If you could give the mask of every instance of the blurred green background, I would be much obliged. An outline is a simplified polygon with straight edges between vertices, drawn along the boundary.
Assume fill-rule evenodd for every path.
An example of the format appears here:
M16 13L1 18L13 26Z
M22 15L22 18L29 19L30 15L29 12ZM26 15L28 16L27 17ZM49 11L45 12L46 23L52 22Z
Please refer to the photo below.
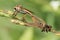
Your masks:
M33 14L35 15L42 18L45 21L47 22L47 24L52 25L55 30L60 31L60 0L0 0L0 8L1 10L13 10L14 6L16 6L17 4L20 4L23 5L23 7L27 8L27 9L31 10L32 12L35 12ZM35 27L26 27L26 26L22 26L22 25L16 25L16 24L10 22L10 18L7 18L7 17L2 17L0 16L0 40L60 40L60 36L57 36L53 33L50 32L49 33L41 32L41 30L39 28L35 28ZM30 18L27 16L27 18ZM20 16L21 14L19 14ZM29 19L28 20L29 20Z

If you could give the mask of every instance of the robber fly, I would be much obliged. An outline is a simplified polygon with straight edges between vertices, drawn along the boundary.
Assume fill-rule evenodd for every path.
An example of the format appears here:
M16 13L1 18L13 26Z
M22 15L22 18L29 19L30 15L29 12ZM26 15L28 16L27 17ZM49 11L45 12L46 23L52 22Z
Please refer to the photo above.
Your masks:
M19 13L24 14L23 17L24 18L26 14L30 14L32 16L31 12L32 13L30 10L29 10L20 5L18 5L14 7L14 11L13 15L14 17Z
M33 21L32 25L33 23L33 25L38 27L38 28L42 29L42 32L51 32L52 30L52 26L48 25L44 20L33 15L32 19Z
M30 23L31 25L36 26L42 29L42 32L50 32L52 28L51 26L46 24L42 19L37 17L32 14L32 13L34 13L20 5L18 5L14 7L14 12L12 16L15 16L12 18L16 17L17 14L20 13L24 14L23 18L24 22L26 20L24 19L26 14L29 14L29 17L30 15L33 21L33 23ZM27 23L28 23L28 22L27 21ZM26 25L26 24L25 23L25 25ZM28 24L28 26L29 26L29 25Z

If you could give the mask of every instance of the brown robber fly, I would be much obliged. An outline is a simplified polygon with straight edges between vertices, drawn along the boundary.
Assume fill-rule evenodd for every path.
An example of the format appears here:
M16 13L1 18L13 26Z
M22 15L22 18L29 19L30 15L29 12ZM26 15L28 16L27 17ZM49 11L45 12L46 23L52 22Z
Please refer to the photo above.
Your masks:
M23 25L31 26L35 26L43 30L41 31L44 32L51 32L52 26L46 24L46 22L40 18L39 18L32 14L32 13L34 13L20 5L18 5L14 7L14 12L12 16L13 16L14 19L18 13L24 14L24 16L22 17L24 21L25 21L27 22L23 22L26 24ZM33 21L34 22L30 23L25 20L25 14L29 14L30 17L31 15L31 17ZM20 23L20 22L19 21L19 23Z
M13 14L14 18L18 13L24 14L23 18L24 16L25 18L25 14L30 14L31 17L33 15L30 13L34 13L20 5L16 5L14 8L14 13Z

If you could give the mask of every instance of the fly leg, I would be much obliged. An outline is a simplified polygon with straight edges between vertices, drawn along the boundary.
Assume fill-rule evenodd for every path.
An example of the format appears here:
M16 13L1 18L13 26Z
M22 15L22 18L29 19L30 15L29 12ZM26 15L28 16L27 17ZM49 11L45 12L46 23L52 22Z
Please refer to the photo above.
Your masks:
M15 12L12 14L12 19L17 19L20 20L16 17L18 13L17 11L13 11Z
M26 14L23 14L21 21L26 22L27 22L25 18L26 16Z

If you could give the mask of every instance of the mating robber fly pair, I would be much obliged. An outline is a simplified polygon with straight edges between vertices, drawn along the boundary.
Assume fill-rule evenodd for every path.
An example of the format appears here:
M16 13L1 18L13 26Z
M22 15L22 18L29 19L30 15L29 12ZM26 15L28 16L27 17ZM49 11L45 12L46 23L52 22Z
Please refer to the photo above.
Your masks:
M14 7L14 12L12 16L14 16L11 18L15 19L19 19L15 17L18 15L16 14L20 13L23 14L22 19L22 21L26 23L25 25L30 26L30 25L35 26L43 30L41 31L44 32L51 32L52 28L51 26L46 24L46 22L45 22L40 18L39 18L32 14L32 13L34 13L20 5L18 5ZM31 23L27 22L25 18L26 14L27 14L31 17L33 22Z

